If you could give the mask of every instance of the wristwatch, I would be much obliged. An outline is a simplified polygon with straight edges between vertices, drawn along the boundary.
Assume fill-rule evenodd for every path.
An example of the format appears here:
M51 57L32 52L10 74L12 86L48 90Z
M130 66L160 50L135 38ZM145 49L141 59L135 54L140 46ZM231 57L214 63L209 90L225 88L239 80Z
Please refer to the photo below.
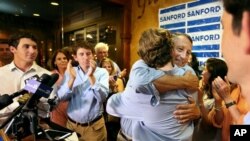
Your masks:
M236 104L236 102L234 101L232 101L228 103L225 103L226 107L227 108L228 108Z

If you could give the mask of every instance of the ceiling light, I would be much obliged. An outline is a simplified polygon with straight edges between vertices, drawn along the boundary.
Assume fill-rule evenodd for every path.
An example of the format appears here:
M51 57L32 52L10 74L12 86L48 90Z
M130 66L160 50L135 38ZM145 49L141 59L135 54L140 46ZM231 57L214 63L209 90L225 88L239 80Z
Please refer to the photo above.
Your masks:
M37 13L33 13L33 16L39 16L41 15Z
M54 6L58 6L59 4L60 3L56 2L52 1L54 2L49 3Z

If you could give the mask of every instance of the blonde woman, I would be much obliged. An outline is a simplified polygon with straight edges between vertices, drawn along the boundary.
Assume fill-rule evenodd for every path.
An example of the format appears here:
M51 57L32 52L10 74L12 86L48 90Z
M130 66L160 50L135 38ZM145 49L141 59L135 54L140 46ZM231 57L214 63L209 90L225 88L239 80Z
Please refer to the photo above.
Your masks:
M108 72L110 77L115 77L113 78L117 81L109 81L109 94L112 94L123 91L124 89L124 85L123 80L116 75L116 71L114 67L113 62L112 60L108 58L104 58L101 62L100 65L101 67L106 69Z
M109 75L109 77L114 77L113 79L109 79L109 95L107 99L112 95L116 93L121 92L124 90L124 85L123 80L119 77L118 77L112 60L108 58L105 58L100 62L100 66L108 71ZM112 116L106 113L106 109L104 113L105 118L107 131L108 135L108 140L116 140L117 135L120 129L120 118ZM105 108L106 106L106 101L104 104ZM116 81L111 81L114 80Z

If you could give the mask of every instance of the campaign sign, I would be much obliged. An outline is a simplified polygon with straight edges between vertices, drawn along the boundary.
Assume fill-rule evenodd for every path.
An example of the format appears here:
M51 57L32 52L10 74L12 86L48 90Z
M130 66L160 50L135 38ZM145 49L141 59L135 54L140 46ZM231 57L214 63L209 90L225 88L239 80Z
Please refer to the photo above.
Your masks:
M197 57L199 61L201 66L205 64L203 63L209 58L221 58L222 56L221 50L220 46L222 33L221 18L223 10L223 5L221 1L217 0L202 0L198 1L186 3L160 9L159 10L159 27L167 29L173 33L176 32L180 32L188 34L193 39L193 45L192 52L194 52Z

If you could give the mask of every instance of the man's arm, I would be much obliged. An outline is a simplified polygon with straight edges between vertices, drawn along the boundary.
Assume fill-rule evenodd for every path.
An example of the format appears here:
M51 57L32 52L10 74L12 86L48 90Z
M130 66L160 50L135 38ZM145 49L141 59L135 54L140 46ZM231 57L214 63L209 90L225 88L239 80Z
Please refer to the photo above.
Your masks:
M191 72L187 71L183 76L175 76L167 74L166 75L163 71L155 69L156 68L150 68L143 60L139 60L135 62L131 70L129 78L135 78L131 81L130 79L130 85L139 91L141 91L137 88L141 88L148 84L153 82L153 84L159 93L164 93L170 90L183 89L185 88L193 90L197 90L198 88L198 77Z
M188 88L186 89L197 90L198 88L198 79L196 75L194 75L190 72L186 72L184 76L177 76L169 75L165 75L153 81L153 83L158 91L160 92L158 93L163 93L170 90L181 89Z
M184 123L189 122L193 120L198 119L201 115L199 107L197 106L194 99L190 97L189 99L188 97L189 103L190 104L183 104L177 105L176 109L173 114L174 114L174 116L178 121L180 123Z

